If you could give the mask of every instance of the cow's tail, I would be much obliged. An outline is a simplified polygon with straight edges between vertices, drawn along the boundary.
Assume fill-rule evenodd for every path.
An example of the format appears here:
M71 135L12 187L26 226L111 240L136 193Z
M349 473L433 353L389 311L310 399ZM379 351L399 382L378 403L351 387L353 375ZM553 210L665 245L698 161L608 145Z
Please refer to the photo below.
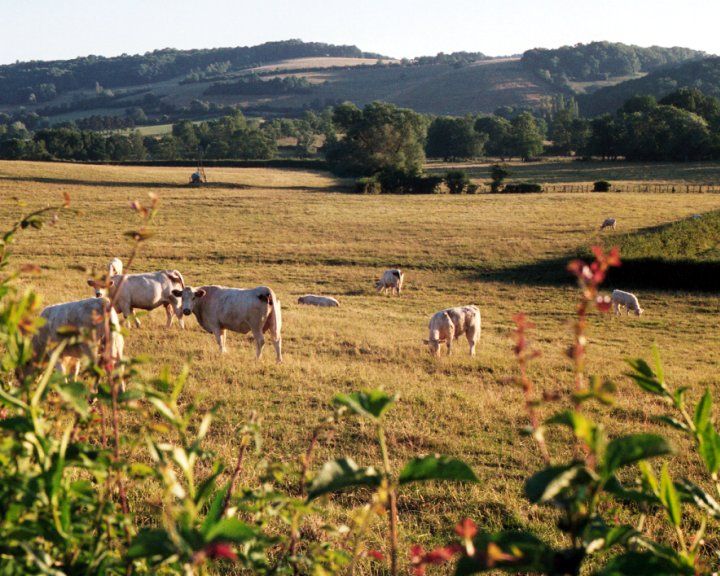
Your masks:
M281 340L282 320L281 304L274 292L270 289L270 296L271 300L270 304L272 309L271 314L272 318L270 328L273 339L277 341Z

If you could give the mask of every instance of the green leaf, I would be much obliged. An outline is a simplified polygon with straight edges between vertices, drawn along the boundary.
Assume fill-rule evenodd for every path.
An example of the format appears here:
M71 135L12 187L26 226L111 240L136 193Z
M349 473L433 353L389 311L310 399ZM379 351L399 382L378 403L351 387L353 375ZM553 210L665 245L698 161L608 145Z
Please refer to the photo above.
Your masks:
M609 443L605 452L604 467L605 476L608 477L614 473L617 469L645 459L671 454L672 450L666 439L659 435L642 433L616 438Z
M664 415L658 417L657 420L666 424L674 428L682 431L689 432L690 430L688 426L683 422L673 417Z
M375 389L347 394L339 394L334 397L333 402L337 405L345 406L358 415L372 419L379 419L394 403L398 397L397 395L390 395L384 391L379 389Z
M435 455L426 456L414 458L408 461L400 473L399 480L399 484L404 484L417 481L440 480L460 481L469 482L478 482L478 478L467 464L457 459L445 456Z
M639 359L631 359L626 361L634 371L625 374L635 381L638 386L651 393L658 395L665 395L668 393L663 383L659 381L655 374L646 361Z
M639 533L631 526L627 525L618 525L608 526L602 521L595 521L586 528L583 534L583 545L587 554L592 554L604 549L608 549L617 544L625 545L631 539Z
M165 402L159 398L152 396L147 399L156 407L156 408L161 415L165 417L168 421L176 425L178 421L173 411L169 408Z
M132 542L127 552L127 557L130 559L149 558L158 561L165 559L176 553L172 542L167 532L162 529L144 529L139 532Z
M709 422L699 433L699 443L698 450L708 470L712 474L716 474L720 468L720 437Z
M87 387L81 382L69 382L61 385L57 386L57 391L66 403L72 407L82 418L86 418L89 414L88 395Z
M720 505L713 497L700 487L687 480L683 480L674 484L679 493L684 499L692 502L701 509L713 518L720 519Z
M699 432L703 431L709 425L712 411L712 399L709 388L708 390L707 387L701 399L697 404L694 416L694 425Z
M643 503L656 505L660 504L659 500L653 491L644 485L642 490L627 489L614 474L605 483L604 488L605 492L612 495L617 501L628 503ZM639 465L646 464L642 460Z
M680 525L682 513L680 498L670 477L668 470L667 463L665 463L662 468L660 480L660 492L659 497L665 508L669 519L672 524L677 527Z
M638 465L639 469L640 469L643 488L657 496L659 496L659 483L651 465L646 461L641 461Z
M680 575L692 576L694 572L691 567L685 566L679 560L675 561L659 556L651 552L644 552L630 551L612 558L605 567L595 574L598 576L682 576Z
M595 452L597 448L597 428L593 422L580 413L572 411L563 411L546 420L546 424L560 424L568 427L574 432L575 436Z
M222 509L225 497L230 487L231 483L229 480L224 487L216 491L212 502L201 527L201 531L205 536L213 525L221 519Z
M241 543L255 538L257 533L254 528L247 524L236 518L224 518L212 525L205 534L206 542L220 541L237 543Z
M327 493L336 492L345 489L365 486L374 487L380 485L381 477L373 467L361 468L350 457L326 462L312 482L308 491L308 498L311 500Z
M593 475L583 464L575 463L570 465L549 467L535 474L528 479L525 484L525 493L528 499L533 503L543 503L553 499L570 486L591 484L595 479Z

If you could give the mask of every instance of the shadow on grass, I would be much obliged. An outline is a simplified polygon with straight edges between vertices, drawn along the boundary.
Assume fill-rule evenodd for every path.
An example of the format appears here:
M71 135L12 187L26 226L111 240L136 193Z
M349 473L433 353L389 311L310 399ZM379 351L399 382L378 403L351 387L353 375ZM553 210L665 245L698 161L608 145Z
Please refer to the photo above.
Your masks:
M188 183L168 182L117 181L87 180L63 178L41 177L0 176L0 180L19 182L28 182L42 184L96 187L125 188L176 189L186 189L190 190L201 189L263 189L317 192L347 192L346 187L318 187L298 185L286 186L252 185L239 183L219 182L208 182L201 185L193 185Z
M687 291L692 292L720 292L720 261L703 262L688 260L668 261L654 258L624 259L621 267L611 269L605 282L605 286L613 287ZM565 270L569 261L580 256L576 254L569 254L565 257L549 259L527 264L492 270L477 271L471 274L469 278L480 281L491 281L524 285L557 286L574 284L575 279Z

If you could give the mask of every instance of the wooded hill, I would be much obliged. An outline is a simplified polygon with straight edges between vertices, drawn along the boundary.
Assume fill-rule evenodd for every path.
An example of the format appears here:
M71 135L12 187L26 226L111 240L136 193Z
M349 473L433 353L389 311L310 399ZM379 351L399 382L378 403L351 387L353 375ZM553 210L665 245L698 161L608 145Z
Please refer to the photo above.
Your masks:
M378 99L425 113L455 115L490 113L503 106L538 109L547 107L557 95L591 94L583 98L583 110L593 113L602 112L626 99L629 91L648 90L662 98L667 74L683 75L673 81L682 86L692 82L692 75L702 73L703 89L716 90L719 85L712 60L701 60L706 54L685 48L640 47L602 42L557 48L528 50L521 57L491 58L480 52L460 52L399 61L354 47L291 40L248 47L189 50L163 49L141 55L108 58L93 56L62 61L17 63L0 67L0 112L17 113L21 110L47 118L53 123L95 116L133 116L155 122L220 115L220 107L236 106L251 114L267 116L294 116L308 109L321 109L347 100L361 106ZM671 81L665 93L672 91Z

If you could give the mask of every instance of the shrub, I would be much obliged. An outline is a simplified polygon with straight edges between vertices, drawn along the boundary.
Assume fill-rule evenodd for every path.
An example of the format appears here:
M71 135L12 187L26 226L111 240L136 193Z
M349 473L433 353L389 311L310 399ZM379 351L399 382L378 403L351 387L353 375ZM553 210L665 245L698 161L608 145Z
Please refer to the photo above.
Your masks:
M610 191L611 187L611 183L607 181L601 180L602 181L598 181L594 182L593 189L594 192L606 192Z
M499 192L504 181L510 174L510 173L505 166L498 164L493 164L490 169L491 185L490 183L492 193Z
M379 180L376 176L367 177L359 178L355 181L355 192L363 194L380 194L382 191L382 186Z
M384 172L379 175L383 193L402 194L434 194L440 192L440 187L443 182L443 178L438 176L409 176L400 172Z
M452 170L447 172L444 178L445 183L451 195L452 194L462 194L468 192L468 189L471 185L470 180L465 171L459 170Z
M536 193L543 192L542 185L535 183L516 183L514 184L508 184L504 186L502 192L507 193Z

